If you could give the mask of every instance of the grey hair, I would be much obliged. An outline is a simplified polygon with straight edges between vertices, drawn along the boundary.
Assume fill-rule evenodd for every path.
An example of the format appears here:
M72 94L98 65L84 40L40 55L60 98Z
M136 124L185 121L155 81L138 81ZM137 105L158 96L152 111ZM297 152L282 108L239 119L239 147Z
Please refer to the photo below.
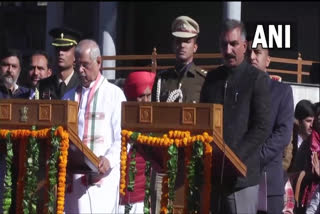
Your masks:
M232 19L228 19L224 21L222 25L221 35L226 32L230 31L236 28L239 28L241 32L241 38L244 42L246 39L246 33L247 35L243 22L236 20Z
M80 41L78 45L77 45L75 50L76 54L80 54L83 50L83 48L90 48L89 53L90 59L94 61L97 61L97 58L101 56L101 54L99 46L94 40L90 39L85 39L81 41Z

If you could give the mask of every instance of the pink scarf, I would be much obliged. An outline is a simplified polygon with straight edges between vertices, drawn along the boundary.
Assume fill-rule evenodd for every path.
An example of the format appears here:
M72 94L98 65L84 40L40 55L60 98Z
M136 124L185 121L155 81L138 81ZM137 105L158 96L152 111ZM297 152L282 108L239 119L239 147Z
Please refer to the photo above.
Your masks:
M302 205L306 205L310 203L311 199L314 194L316 190L318 185L319 185L318 181L313 180L311 183L307 184L306 188L305 188L302 200ZM310 137L311 143L310 147L311 153L316 151L319 159L320 156L320 134L315 130L313 130L311 134L311 139Z

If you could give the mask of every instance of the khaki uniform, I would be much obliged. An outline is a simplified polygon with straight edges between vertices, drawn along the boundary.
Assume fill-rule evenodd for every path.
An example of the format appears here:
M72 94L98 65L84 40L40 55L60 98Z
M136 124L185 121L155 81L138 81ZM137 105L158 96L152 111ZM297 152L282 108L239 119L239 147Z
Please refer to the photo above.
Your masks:
M187 66L179 71L176 68L162 71L159 72L154 83L152 93L152 101L157 101L157 90L159 77L161 79L160 102L166 102L170 93L175 90L180 88L182 92L183 96L182 103L199 103L200 99L200 92L207 73L208 72L195 65L193 62ZM178 98L174 101L178 103Z

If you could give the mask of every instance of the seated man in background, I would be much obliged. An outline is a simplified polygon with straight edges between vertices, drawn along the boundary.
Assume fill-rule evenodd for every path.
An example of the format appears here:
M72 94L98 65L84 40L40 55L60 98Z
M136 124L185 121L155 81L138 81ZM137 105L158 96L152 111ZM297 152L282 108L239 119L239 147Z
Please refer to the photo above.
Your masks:
M302 206L306 207L306 214L313 214L320 213L320 166L319 162L320 152L320 102L314 104L314 112L315 112L313 124L313 129L311 134L308 139L311 153L312 154L309 162L307 162L306 171L306 187L300 191L304 192L302 199Z
M3 98L25 98L29 99L32 94L32 90L18 85L17 81L21 72L21 69L22 59L20 51L12 49L4 49L0 54L0 99Z
M120 213L125 213L125 209L131 208L129 213L134 214L144 213L145 188L145 184L146 180L145 173L146 160L151 160L151 158L154 154L148 153L141 145L136 145L131 147L127 158L127 166L129 166L132 160L132 153L135 153L136 169L136 175L135 175L133 191L129 191L127 187L125 190L125 196L120 195ZM146 71L137 71L135 72L131 72L126 79L124 85L124 92L128 101L151 102L151 92L155 77L155 73ZM127 184L126 186L128 187L129 177L127 176L126 180ZM127 175L129 175L129 167L127 169Z
M304 170L307 164L310 160L311 153L309 147L310 147L308 139L311 134L313 125L314 117L314 113L313 104L308 100L300 100L296 105L294 114L296 119L292 137L292 142L293 147L292 152L292 160L289 167L288 172L289 177L292 182L292 186L295 191L296 189L296 184L298 177L299 173ZM302 192L294 194L299 194L299 201L296 201L294 211L295 214L305 213L305 207L302 207L301 204Z
M149 102L151 102L151 92L153 85L155 77L155 73L147 71L134 71L136 72L131 72L126 79L124 85L124 92L128 101Z
M304 169L306 162L306 158L308 155L306 154L308 146L307 144L308 144L307 140L310 135L312 131L314 117L314 113L313 104L308 100L300 100L297 104L295 108L295 112L294 115L296 120L297 126L293 133L293 137L292 144L293 144L292 159L288 172L291 173L302 171Z

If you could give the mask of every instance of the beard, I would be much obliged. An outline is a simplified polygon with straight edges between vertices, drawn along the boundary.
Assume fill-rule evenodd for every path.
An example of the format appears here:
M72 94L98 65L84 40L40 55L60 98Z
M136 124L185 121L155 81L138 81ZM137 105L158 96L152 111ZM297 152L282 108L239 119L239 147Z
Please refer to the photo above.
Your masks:
M10 75L5 75L1 77L1 81L2 81L4 86L8 89L10 89L15 85L17 80L16 80Z

